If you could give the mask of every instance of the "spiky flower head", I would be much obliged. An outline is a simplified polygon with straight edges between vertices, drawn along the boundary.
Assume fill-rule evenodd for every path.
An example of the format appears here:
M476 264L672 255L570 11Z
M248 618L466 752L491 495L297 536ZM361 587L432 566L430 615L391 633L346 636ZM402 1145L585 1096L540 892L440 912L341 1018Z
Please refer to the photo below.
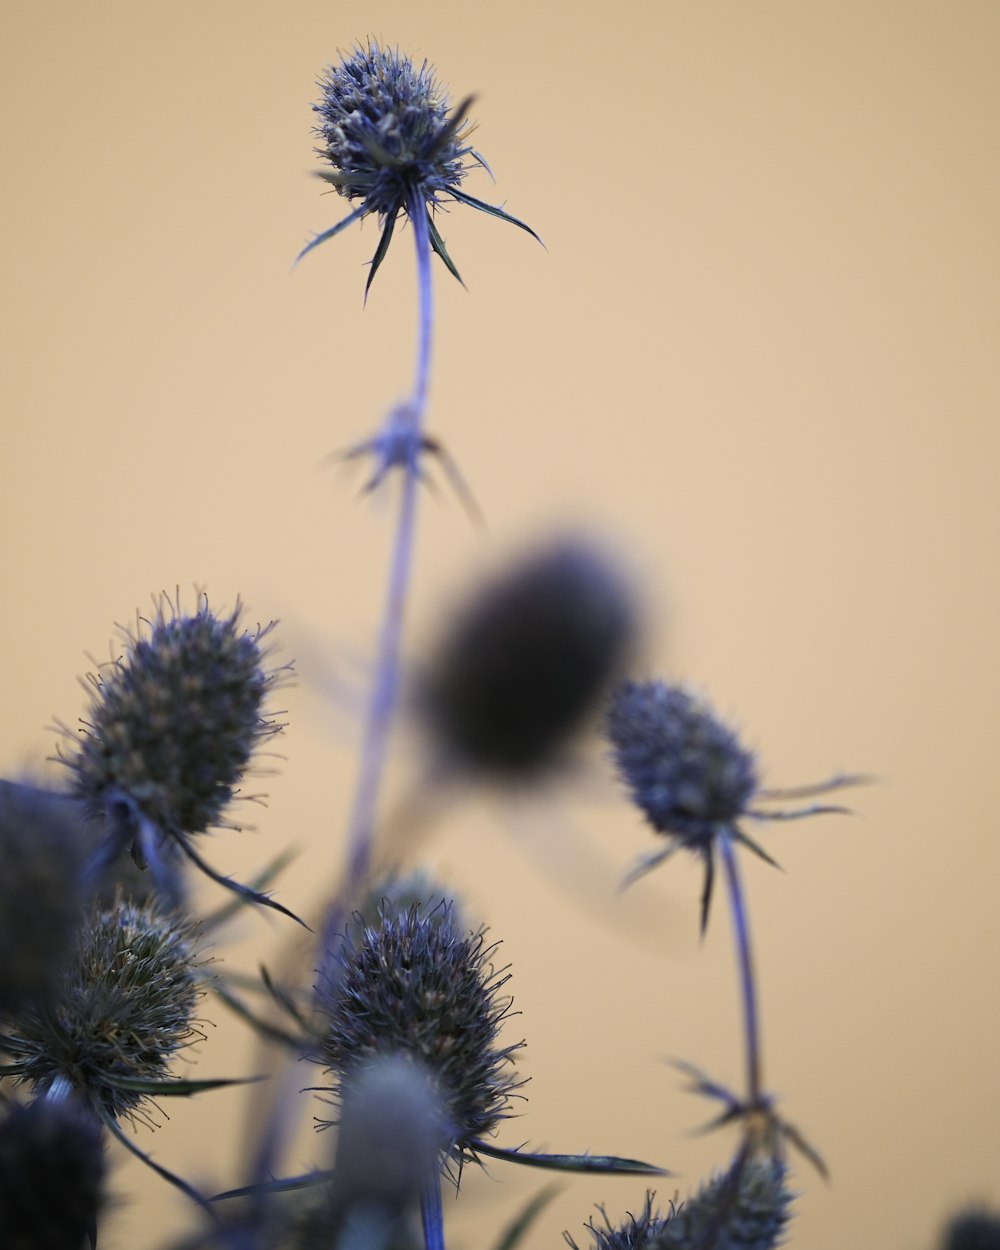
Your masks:
M644 1204L638 1215L628 1214L623 1222L616 1225L609 1218L605 1207L598 1206L600 1221L592 1217L585 1226L590 1232L592 1250L648 1250L664 1227L674 1210L664 1216L654 1206L655 1193L647 1191ZM574 1238L566 1231L564 1238L572 1250L581 1250Z
M356 220L374 212L381 220L381 236L366 285L366 292L387 251L398 216L420 216L426 221L430 243L455 277L459 277L435 225L432 213L452 199L507 221L533 234L530 228L498 207L489 205L460 190L469 166L485 164L467 141L472 128L464 119L472 99L467 99L454 110L426 60L418 68L410 58L371 39L328 69L320 82L322 99L312 106L320 119L314 131L322 142L318 152L332 167L319 174L349 200L361 202L345 220L319 235L300 253L300 257Z
M624 681L614 689L605 712L604 729L619 774L634 801L656 832L668 837L666 848L642 859L627 879L634 880L682 847L696 853L705 865L705 882L702 895L702 930L707 923L713 880L713 853L720 836L739 842L769 863L775 862L738 822L742 820L787 820L827 813L844 813L849 809L823 804L779 810L765 806L774 799L811 797L869 780L864 776L843 774L816 784L785 790L765 790L760 787L755 757L703 699L683 686L657 681Z
M84 859L88 847L82 806L69 795L27 784L0 781L0 1019L30 1003L43 1003L52 993L72 947L87 893Z
M638 1216L630 1214L621 1224L614 1225L600 1206L600 1222L592 1218L586 1226L591 1234L591 1250L708 1250L769 1250L782 1244L784 1228L789 1218L792 1196L785 1184L785 1166L775 1161L742 1161L735 1170L717 1176L701 1187L695 1196L676 1208L672 1202L667 1213L662 1215L653 1205L655 1194L647 1193L645 1203ZM564 1234L571 1250L580 1250L571 1235Z
M735 1176L732 1170L717 1176L705 1184L668 1219L654 1242L655 1250L700 1250L708 1244L716 1250L769 1250L782 1244L793 1197L786 1185L786 1168L778 1160L750 1160L739 1163Z
M574 735L596 711L611 681L619 674L635 644L638 630L634 599L624 577L603 552L579 538L560 539L519 558L461 605L448 623L417 684L417 707L447 767L501 782L531 780L561 762Z
M79 931L74 952L64 968L54 996L44 1009L28 1008L16 1016L0 1036L0 1048L12 1058L8 1070L42 1094L55 1085L69 1090L102 1117L134 1116L154 1083L166 1080L173 1055L201 1037L192 1016L201 991L200 962L193 945L190 925L150 904L139 906L122 901L113 909L88 915Z
M745 811L758 785L756 760L702 698L683 687L659 681L627 681L616 687L608 706L605 726L618 770L634 801L658 833L669 834L694 851L709 846L720 826L730 827Z
M81 731L82 741L75 757L67 761L73 770L76 791L97 814L125 802L163 834L197 834L220 822L257 744L282 728L262 714L264 702L276 675L265 666L264 640L274 625L247 631L240 627L241 606L227 616L213 614L205 597L194 614L186 615L164 597L147 629L128 635L125 656L89 678L93 691L91 709Z
M95 1228L103 1200L105 1165L101 1126L72 1100L42 1098L28 1105L11 1105L0 1122L0 1244L7 1250L83 1250Z
M484 930L464 933L451 921L449 904L442 904L441 912L428 913L416 905L402 914L383 909L376 925L365 927L359 938L346 933L316 989L325 1027L319 1059L333 1076L335 1101L342 1107L352 1084L367 1065L394 1055L408 1056L428 1071L440 1095L440 1117L447 1126L446 1148L457 1158L478 1139L490 1134L507 1114L510 1097L520 1083L512 1072L512 1055L524 1044L500 1045L499 1031L511 1008L511 1000L500 992L509 978L505 969L497 970L491 961L497 945L486 945Z

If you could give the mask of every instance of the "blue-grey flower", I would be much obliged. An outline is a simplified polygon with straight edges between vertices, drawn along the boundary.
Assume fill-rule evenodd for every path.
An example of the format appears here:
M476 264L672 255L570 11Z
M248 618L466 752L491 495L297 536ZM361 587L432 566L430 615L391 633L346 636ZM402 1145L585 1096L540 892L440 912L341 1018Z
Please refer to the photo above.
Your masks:
M298 259L354 222L374 212L380 220L380 236L366 284L366 293L386 254L399 216L425 216L431 246L454 276L460 279L434 221L434 212L453 200L514 224L536 237L534 230L502 209L470 196L461 185L470 167L486 164L468 141L472 128L466 119L471 97L452 110L447 97L426 60L418 68L410 58L371 39L329 68L320 82L323 97L313 107L319 118L315 131L321 142L317 153L331 165L319 175L357 206L345 219L320 234L302 250Z
M743 1161L737 1170L720 1174L701 1186L696 1195L678 1206L672 1203L665 1215L653 1207L654 1194L648 1193L639 1215L630 1214L619 1224L612 1223L603 1207L599 1207L601 1222L591 1219L586 1226L591 1234L591 1250L708 1250L770 1250L782 1244L793 1198L785 1183L785 1166L776 1160ZM568 1233L565 1237L572 1250L580 1249Z
M215 872L192 846L192 836L228 823L226 813L258 745L284 728L266 712L266 700L284 672L268 668L266 640L274 624L244 630L240 605L228 615L214 614L204 596L197 611L189 615L163 596L153 619L127 635L125 655L88 678L92 691L91 707L78 736L74 753L63 761L72 770L74 791L94 818L107 823L109 833L103 856L109 863L127 845L139 867L150 866L158 888L172 906L182 901L178 860L186 857L211 878L249 900L292 914L268 897Z
M202 992L199 959L193 945L191 925L150 905L139 907L121 900L116 908L90 914L80 928L75 947L62 970L56 990L43 1006L30 1005L10 1019L0 1034L0 1049L11 1058L6 1070L42 1095L54 1087L66 1089L106 1122L136 1115L150 1094L168 1092L169 1065L176 1053L201 1038L194 1019L194 1008Z
M459 1164L479 1139L490 1134L507 1115L511 1096L521 1083L513 1072L513 1056L524 1043L500 1044L501 1025L511 1011L511 1001L502 991L509 974L491 963L496 946L486 942L483 930L466 933L451 923L448 903L433 913L416 906L401 913L384 906L376 923L344 934L316 989L324 1026L319 1058L334 1078L333 1094L341 1107L358 1073L373 1062L395 1055L408 1056L423 1067L436 1083L448 1136L445 1146Z
M859 776L840 776L822 783L785 791L762 790L755 756L742 745L737 734L721 721L705 700L687 688L658 681L626 681L614 689L606 711L604 727L616 767L633 800L657 833L667 836L667 847L643 859L630 875L632 881L682 847L701 857L706 871L702 899L702 930L707 923L714 873L714 852L717 839L722 832L774 865L774 861L740 824L741 820L788 820L821 813L844 812L844 807L814 805L782 811L758 806L757 802L786 797L809 797L863 781Z

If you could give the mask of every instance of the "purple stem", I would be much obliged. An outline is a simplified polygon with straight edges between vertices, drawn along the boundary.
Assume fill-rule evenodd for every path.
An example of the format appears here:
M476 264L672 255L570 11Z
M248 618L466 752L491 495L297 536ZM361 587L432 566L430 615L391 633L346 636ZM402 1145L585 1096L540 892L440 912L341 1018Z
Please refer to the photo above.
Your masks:
M747 1074L747 1106L754 1107L759 1104L762 1091L759 1024L755 977L750 940L748 918L735 847L729 834L725 831L718 835L718 843L727 879L743 1003Z
M418 196L406 207L414 233L417 267L418 303L418 338L413 393L404 409L409 423L400 508L389 576L386 604L379 637L376 676L367 715L360 768L349 825L346 894L351 898L367 874L373 850L376 809L387 757L389 732L398 694L402 628L412 562L423 421L427 402L431 352L433 307L432 302L431 253L426 205Z

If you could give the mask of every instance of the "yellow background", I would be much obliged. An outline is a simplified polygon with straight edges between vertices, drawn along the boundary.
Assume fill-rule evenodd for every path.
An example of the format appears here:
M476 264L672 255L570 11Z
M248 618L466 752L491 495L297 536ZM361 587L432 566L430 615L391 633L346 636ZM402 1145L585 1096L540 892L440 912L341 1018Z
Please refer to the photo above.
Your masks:
M473 173L466 187L531 222L547 243L458 206L439 222L469 290L436 268L437 334L430 426L456 456L489 521L478 534L450 495L423 500L407 653L411 661L446 603L498 551L558 523L610 532L656 609L645 668L699 684L760 752L770 784L794 784L847 768L880 778L852 799L858 813L763 832L785 872L747 865L762 992L767 1076L786 1113L828 1157L830 1186L796 1163L799 1203L791 1244L814 1250L930 1248L945 1212L969 1198L1000 1202L998 623L1000 242L1000 7L992 3L465 3L7 3L0 21L4 182L0 653L6 665L0 771L17 776L53 751L52 717L73 724L87 704L74 679L155 591L205 587L220 608L243 596L250 619L282 618L280 657L301 660L280 767L255 834L218 834L207 852L221 870L247 875L287 842L302 848L280 897L313 921L337 872L391 533L394 496L358 501L359 476L323 465L326 455L367 435L410 383L415 305L409 230L399 234L362 310L374 222L330 242L290 274L296 250L347 210L313 178L312 103L323 66L368 33L434 63L456 99L476 91L477 144L498 178ZM593 747L574 782L511 804L465 797L449 805L423 852L505 943L530 1102L502 1140L651 1157L684 1175L658 1187L665 1200L728 1158L730 1139L687 1137L713 1110L682 1092L663 1056L688 1058L735 1085L743 1073L729 922L720 905L704 945L696 936L697 867L678 859L618 900L615 885L634 855L654 845ZM204 1094L139 1143L200 1184L233 1184L266 1094ZM107 1228L106 1246L152 1250L187 1220L179 1198L115 1150L114 1190L131 1194ZM454 1246L489 1247L500 1224L543 1179L498 1164L447 1207ZM603 1202L614 1217L642 1204L641 1180L571 1181L530 1240L551 1247ZM197 1075L253 1070L256 1049L215 1004ZM216 951L251 971L260 952L280 962L291 926L247 916ZM316 1158L308 1127L288 1166Z

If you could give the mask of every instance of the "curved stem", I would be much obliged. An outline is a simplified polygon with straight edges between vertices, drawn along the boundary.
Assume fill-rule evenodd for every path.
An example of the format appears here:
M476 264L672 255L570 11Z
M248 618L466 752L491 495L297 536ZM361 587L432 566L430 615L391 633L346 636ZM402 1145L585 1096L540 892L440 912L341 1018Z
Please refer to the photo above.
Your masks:
M425 204L417 197L406 207L414 232L417 267L418 303L418 332L414 384L410 401L404 407L407 454L402 459L403 475L402 494L390 569L385 609L379 638L376 675L368 711L359 773L349 827L346 894L352 896L368 871L372 853L377 802L386 763L390 725L397 700L403 620L412 564L422 432L429 382L433 316L430 242Z
M746 1102L749 1107L756 1107L760 1102L762 1091L759 1020L754 969L745 899L734 844L728 831L723 831L717 838L728 887L743 1004L747 1075L747 1091Z

